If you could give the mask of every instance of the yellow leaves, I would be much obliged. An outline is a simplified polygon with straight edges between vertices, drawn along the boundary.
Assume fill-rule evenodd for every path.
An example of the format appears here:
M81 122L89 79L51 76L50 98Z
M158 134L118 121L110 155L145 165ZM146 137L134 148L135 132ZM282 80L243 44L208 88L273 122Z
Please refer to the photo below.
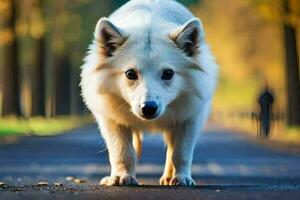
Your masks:
M293 26L297 26L298 22L299 23L300 18L296 13L293 13L289 14L286 18L286 22L292 25Z
M10 20L10 19L12 16L11 7L12 9L12 1L10 0L0 0L0 21L2 28L1 26L0 33L0 45L6 45L11 43L14 39L14 31L10 28L9 28L5 22L5 21Z
M290 6L291 12L299 16L300 14L300 1L298 0L290 0L289 4Z
M42 37L45 33L46 32L45 23L42 13L41 9L37 3L36 1L32 0L33 1L28 1L20 6L21 10L21 12L18 22L17 20L17 24L16 31L17 29L17 34L24 37L25 36L29 36L33 38L38 39ZM30 12L27 11L30 10Z
M42 37L45 33L45 27L43 22L41 21L43 20L38 19L40 20L36 20L34 23L33 20L31 24L30 25L30 35L34 38L38 39Z
M12 30L8 28L1 28L0 31L0 45L6 45L12 43L12 42L14 39L14 37L13 30Z
M278 9L276 5L271 5L268 3L262 3L257 6L257 8L258 12L261 16L267 20L273 21L277 21L281 18L280 9Z
M42 37L44 35L45 31L44 25L40 23L37 23L33 22L29 23L23 20L19 20L21 21L18 21L16 30L18 35L23 36L31 36L33 38L38 39Z
M282 23L283 22L288 23L294 26L296 26L300 19L300 1L298 0L255 0L253 4L254 6L253 10L261 19L273 22L278 22ZM289 13L286 13L284 7L284 2L287 1ZM251 2L251 0L247 1Z
M283 0L254 0L256 1L247 0L250 2L248 3L252 5L252 10L257 16L263 20L269 21L272 22L279 22L282 20L283 6Z
M297 27L297 23L298 25L300 22L300 4L299 0L288 0L288 11L283 13L283 22L295 27Z
M36 39L38 39L42 37L45 33L45 26L43 22L37 19L33 21L27 21L23 19L22 19L17 22L17 24L16 31L18 35L23 36L30 36Z
M285 19L284 17L285 22L291 25L296 27L300 20L300 4L299 0L289 0L289 10L291 12L287 13L286 14Z
M2 20L7 19L11 17L11 11L12 1L10 0L0 0L0 20Z
M28 33L28 24L26 20L22 19L21 19L17 21L16 25L16 29L17 35L24 36Z

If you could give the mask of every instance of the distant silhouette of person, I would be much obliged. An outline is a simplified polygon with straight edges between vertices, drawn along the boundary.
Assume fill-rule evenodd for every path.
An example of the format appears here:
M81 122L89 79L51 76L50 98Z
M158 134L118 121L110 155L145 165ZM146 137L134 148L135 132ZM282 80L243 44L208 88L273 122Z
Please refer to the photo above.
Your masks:
M272 108L274 101L274 96L272 92L270 90L267 85L266 85L265 89L262 92L259 97L258 101L260 108L259 118L260 126L260 134L265 137L268 137L270 132L270 126L272 118L273 113Z

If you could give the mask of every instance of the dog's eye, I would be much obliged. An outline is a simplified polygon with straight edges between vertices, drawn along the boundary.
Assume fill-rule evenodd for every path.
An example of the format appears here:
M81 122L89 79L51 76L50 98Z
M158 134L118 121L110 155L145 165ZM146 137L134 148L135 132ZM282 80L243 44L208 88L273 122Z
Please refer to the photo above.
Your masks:
M138 78L137 73L134 69L130 69L125 72L126 77L130 80L137 80Z
M163 70L163 73L161 79L164 80L171 80L172 79L174 75L174 71L170 69L167 69Z

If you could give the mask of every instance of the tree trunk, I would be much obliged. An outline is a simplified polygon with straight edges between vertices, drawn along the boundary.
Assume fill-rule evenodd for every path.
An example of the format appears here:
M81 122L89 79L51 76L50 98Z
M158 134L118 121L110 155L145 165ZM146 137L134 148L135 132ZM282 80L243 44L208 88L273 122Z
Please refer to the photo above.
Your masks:
M294 27L290 23L285 21L284 24L284 40L285 44L286 66L286 73L287 89L288 99L287 97L288 109L288 124L293 126L294 125L300 125L300 91L299 68L299 61L297 49L296 32ZM288 0L284 0L285 15L287 16L290 11L288 3Z
M74 66L71 70L71 74L70 95L70 114L73 115L81 115L83 111L83 105L80 88L79 86L80 82L80 72L78 68L74 68Z
M3 49L4 57L3 55L4 61L2 69L1 77L3 85L3 93L2 111L2 115L21 115L20 106L19 74L18 57L18 43L15 30L16 18L16 1L10 1L10 10L8 11L10 14L8 18L4 19L3 26L5 28L11 30L12 37L12 41L4 45Z
M54 113L57 115L69 115L70 113L70 90L71 72L71 68L69 58L65 56L59 57L61 56L58 56L57 61L55 65L56 70L55 71L55 75L54 77L56 78L55 91L56 92L55 97L56 112Z
M45 48L45 80L45 115L48 119L55 116L55 80L55 64L52 46L54 36L54 32L55 28L54 29L53 23L55 16L55 10L54 6L55 6L57 2L55 1L43 1L44 5L47 9L45 9L45 19L49 22L47 32L45 36L45 44L47 48Z
M33 107L32 108L32 116L44 116L45 114L45 62L45 38L44 36L35 41L36 62L33 70L32 83L33 81L32 88L33 86L32 103Z

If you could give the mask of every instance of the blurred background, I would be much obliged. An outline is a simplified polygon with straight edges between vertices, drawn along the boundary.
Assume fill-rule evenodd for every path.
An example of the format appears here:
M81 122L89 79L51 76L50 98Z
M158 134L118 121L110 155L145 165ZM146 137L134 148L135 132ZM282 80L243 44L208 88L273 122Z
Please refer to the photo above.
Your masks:
M93 122L81 99L79 85L80 77L80 67L87 48L91 42L95 24L101 16L107 16L114 10L127 1L123 0L0 0L0 136L16 134L42 134L57 133ZM207 39L220 66L219 85L214 100L210 122L227 127L235 128L250 134L257 134L261 115L258 100L263 91L267 88L272 95L274 100L272 112L271 139L300 143L300 85L299 80L300 0L180 0L186 5L191 8L194 14L202 19L206 32Z

